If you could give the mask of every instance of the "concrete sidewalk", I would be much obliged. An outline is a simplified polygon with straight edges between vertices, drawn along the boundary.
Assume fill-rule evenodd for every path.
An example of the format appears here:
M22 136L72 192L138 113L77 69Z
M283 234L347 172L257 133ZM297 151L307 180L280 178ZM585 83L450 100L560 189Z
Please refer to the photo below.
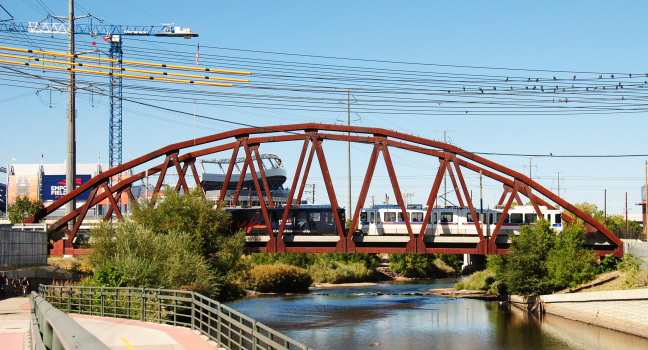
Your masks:
M17 297L13 297L0 300L0 342L3 350L22 350L24 334L29 329L30 317L30 313L29 298Z
M150 350L154 349L169 350L216 350L215 342L207 341L205 336L200 336L187 328L122 319L70 314L73 319L110 348L116 350ZM30 316L29 298L17 297L0 300L0 350L22 350L25 332L29 330Z

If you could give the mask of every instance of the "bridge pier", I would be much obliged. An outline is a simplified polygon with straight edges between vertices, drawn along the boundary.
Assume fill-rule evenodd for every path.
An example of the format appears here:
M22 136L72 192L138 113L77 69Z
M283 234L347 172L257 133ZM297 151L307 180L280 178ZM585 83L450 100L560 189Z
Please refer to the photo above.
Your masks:
M464 254L464 258L462 268L462 274L467 275L472 273L476 271L482 270L486 268L486 255L468 254Z

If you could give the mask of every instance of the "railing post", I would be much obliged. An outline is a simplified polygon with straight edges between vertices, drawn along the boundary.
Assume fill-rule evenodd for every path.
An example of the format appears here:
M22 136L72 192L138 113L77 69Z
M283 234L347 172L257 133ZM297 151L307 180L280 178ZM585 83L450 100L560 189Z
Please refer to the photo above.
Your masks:
M69 285L68 287L68 314L71 313L71 307L72 301L71 299L72 289Z
M222 344L222 339L221 335L222 331L221 316L221 307L220 302L216 304L217 324L217 346L221 346Z
M257 350L258 340L258 339L256 336L257 331L256 320L253 320L252 323L252 330L251 334L252 340L252 350Z
M145 302L146 304L145 292L145 288L141 288L141 293L142 291L141 298L141 321L145 322L146 320L146 315L145 317L146 311L146 307Z
M103 317L104 317L105 309L104 288L105 287L101 287L100 292L100 316Z
M191 292L191 297L192 301L191 308L191 329L194 330L195 328L195 299L194 292Z
M52 332L52 343L51 350L66 350L61 343L61 342L56 333L54 332Z

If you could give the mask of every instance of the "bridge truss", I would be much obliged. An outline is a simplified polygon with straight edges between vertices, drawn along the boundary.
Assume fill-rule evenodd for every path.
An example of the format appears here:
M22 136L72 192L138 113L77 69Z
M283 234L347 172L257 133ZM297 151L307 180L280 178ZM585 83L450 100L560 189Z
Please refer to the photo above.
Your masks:
M75 248L72 243L89 209L107 199L110 205L103 220L109 220L114 213L119 219L123 218L117 203L123 193L135 202L131 187L146 176L159 174L153 194L159 193L168 169L174 167L179 178L175 189L187 191L186 172L191 171L197 187L202 188L195 165L197 158L221 152L232 151L220 198L224 197L241 148L245 159L237 187L238 194L247 169L253 174L257 165L263 184L268 188L258 148L264 144L282 142L302 142L302 147L283 217L277 233L273 233L266 204L273 207L271 197L259 202L268 232L268 236L247 243L248 249L271 253L297 252L332 253L399 253L504 254L508 248L508 237L497 237L514 200L521 204L520 194L529 199L539 217L543 216L542 207L555 208L535 193L542 195L582 220L587 232L589 245L600 255L611 254L623 256L623 242L602 224L526 176L475 154L445 143L384 129L337 125L309 123L267 127L243 128L170 145L130 161L100 174L25 221L29 223L37 222L86 191L91 191L85 204L48 227L49 232L66 231L69 237L55 242L51 254L83 254L83 250ZM284 237L284 229L290 206L301 199L310 169L316 155L324 181L328 198L333 209L339 207L323 148L324 141L334 140L373 145L373 149L352 219L352 227L357 227L360 211L364 205L379 155L383 156L397 203L401 208L408 235L392 241L384 238L381 243L372 242L366 237L345 234L340 217L333 211L337 236L317 237L296 240L292 237ZM430 169L436 169L436 176L430 190L424 222L428 222L444 175L448 174L456 191L457 199L461 207L468 208L473 218L479 217L470 199L470 193L463 175L464 170L480 173L503 184L503 192L498 204L503 206L503 213L491 235L485 235L480 225L475 225L479 240L474 242L431 241L424 234L427 225L421 225L421 232L415 232L410 224L389 150L395 148L426 155L440 163L437 170L434 162L430 162ZM161 163L111 185L110 178L148 162L161 160ZM258 176L252 176L257 195L263 196ZM197 146L206 148L181 154L181 150ZM569 225L575 222L571 217L563 214L563 218ZM70 232L67 227L67 223L75 218L75 224ZM150 199L153 205L156 197Z

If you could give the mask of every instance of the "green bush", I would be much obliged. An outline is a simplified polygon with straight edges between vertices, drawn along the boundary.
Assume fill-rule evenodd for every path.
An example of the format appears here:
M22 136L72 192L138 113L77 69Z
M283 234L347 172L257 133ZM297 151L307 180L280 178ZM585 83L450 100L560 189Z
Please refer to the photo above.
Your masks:
M554 248L550 251L547 257L547 269L548 275L554 287L559 289L576 287L581 284L588 282L594 279L599 269L596 255L592 250L583 247L586 230L583 226L571 225L556 236Z
M368 269L363 263L353 262L347 264L336 261L326 260L317 260L312 266L307 269L314 282L319 283L339 283L364 282L373 280L374 276L374 269Z
M126 281L121 273L113 266L109 266L100 270L96 273L94 277L98 285L105 287L123 287L126 285Z
M356 263L360 263L364 265L367 269L374 269L378 267L380 259L377 254L363 253L342 254L338 253L324 253L326 254L321 254L317 257L323 260L340 262L346 264Z
M626 253L620 260L617 266L618 270L627 272L638 271L643 262L640 258L635 255L630 253Z
M645 268L640 270L631 271L627 273L626 279L624 282L624 286L631 288L637 288L648 287L648 269Z
M454 288L457 290L480 290L485 291L489 290L491 286L495 281L496 275L494 271L490 269L479 271L473 273L466 279L455 284Z
M411 278L444 277L454 274L456 271L454 267L446 263L446 259L451 264L458 265L458 259L455 261L447 255L423 254L390 254L389 258L390 264L390 268L395 272L400 274L405 277Z
M253 264L258 265L272 265L278 263L296 266L301 268L306 269L311 265L318 259L317 254L307 253L284 253L280 254L260 253L252 253L250 256L250 260Z
M496 279L503 283L507 288L510 293L524 295L536 295L550 293L553 291L553 284L548 272L547 260L550 252L554 247L556 239L556 234L551 228L549 222L545 220L538 220L535 224L522 227L520 231L520 235L512 238L510 248L510 252L500 262L504 263L499 268Z
M599 272L601 273L605 273L614 271L617 269L617 265L620 260L620 259L615 257L611 254L607 254L603 259L601 259L599 267Z
M274 293L297 292L307 291L312 282L311 278L306 270L298 267L280 263L272 265L258 265L249 270L243 277L242 282L244 288L256 291L267 293L274 292Z

